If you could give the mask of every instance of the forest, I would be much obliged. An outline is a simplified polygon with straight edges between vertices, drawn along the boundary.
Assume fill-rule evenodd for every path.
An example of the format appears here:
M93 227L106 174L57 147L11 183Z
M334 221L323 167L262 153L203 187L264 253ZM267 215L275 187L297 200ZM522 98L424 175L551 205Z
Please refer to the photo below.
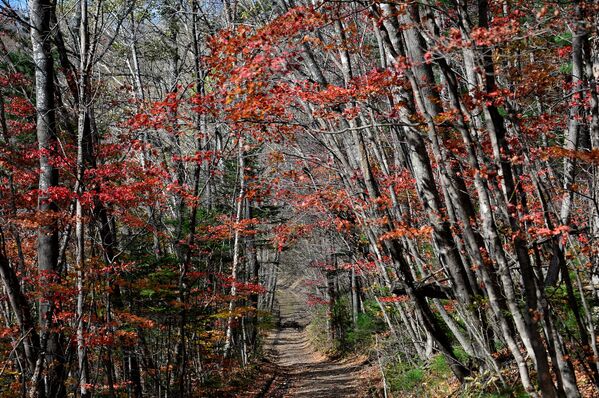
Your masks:
M376 397L599 397L599 0L0 0L0 396L9 398Z

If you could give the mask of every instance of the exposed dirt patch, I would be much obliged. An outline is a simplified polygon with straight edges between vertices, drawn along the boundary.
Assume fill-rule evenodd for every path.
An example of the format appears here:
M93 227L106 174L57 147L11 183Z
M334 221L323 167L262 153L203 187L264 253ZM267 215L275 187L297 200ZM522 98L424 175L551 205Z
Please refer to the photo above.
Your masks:
M269 360L278 366L279 370L269 389L263 396L268 397L296 397L300 398L357 397L365 396L368 383L363 379L364 361L355 360L349 361L332 361L316 351L311 345L305 331L305 326L310 322L306 306L302 299L296 296L291 287L280 291L277 295L280 306L280 315L279 327L268 334L266 342L266 350Z

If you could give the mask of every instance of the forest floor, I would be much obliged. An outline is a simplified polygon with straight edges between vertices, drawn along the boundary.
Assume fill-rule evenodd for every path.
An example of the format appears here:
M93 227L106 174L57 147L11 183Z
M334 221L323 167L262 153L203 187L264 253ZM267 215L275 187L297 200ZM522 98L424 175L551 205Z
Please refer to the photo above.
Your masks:
M291 286L280 289L277 293L277 299L280 309L278 327L270 331L265 342L266 356L268 361L273 364L276 369L273 379L268 388L262 396L270 398L281 397L313 398L344 397L367 397L370 375L369 367L365 362L364 358L352 358L341 360L332 360L315 350L309 340L305 329L310 320L309 311L302 296L296 292L297 282Z

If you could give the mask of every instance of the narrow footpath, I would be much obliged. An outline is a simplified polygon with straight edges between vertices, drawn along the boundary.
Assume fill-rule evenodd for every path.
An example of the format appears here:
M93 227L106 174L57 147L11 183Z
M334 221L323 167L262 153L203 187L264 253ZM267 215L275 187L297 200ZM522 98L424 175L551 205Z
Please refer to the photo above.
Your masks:
M268 358L280 369L279 374L265 397L329 398L352 397L358 397L363 396L364 383L361 382L360 372L361 368L360 364L348 362L332 361L316 351L310 344L305 329L309 321L309 315L305 302L295 291L295 285L277 291L277 299L280 306L280 318L279 327L269 333L266 342L266 350Z

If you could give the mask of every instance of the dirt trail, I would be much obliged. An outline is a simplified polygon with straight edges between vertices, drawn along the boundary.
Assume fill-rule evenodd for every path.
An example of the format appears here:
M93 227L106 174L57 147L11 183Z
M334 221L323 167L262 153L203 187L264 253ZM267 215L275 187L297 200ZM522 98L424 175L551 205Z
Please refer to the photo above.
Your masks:
M361 380L359 374L360 367L354 363L348 363L332 361L315 351L308 340L305 329L309 321L309 315L304 300L294 292L295 285L278 291L277 296L280 307L280 327L268 335L266 344L268 356L281 370L281 374L270 392L265 396L272 397L320 398L359 397Z

